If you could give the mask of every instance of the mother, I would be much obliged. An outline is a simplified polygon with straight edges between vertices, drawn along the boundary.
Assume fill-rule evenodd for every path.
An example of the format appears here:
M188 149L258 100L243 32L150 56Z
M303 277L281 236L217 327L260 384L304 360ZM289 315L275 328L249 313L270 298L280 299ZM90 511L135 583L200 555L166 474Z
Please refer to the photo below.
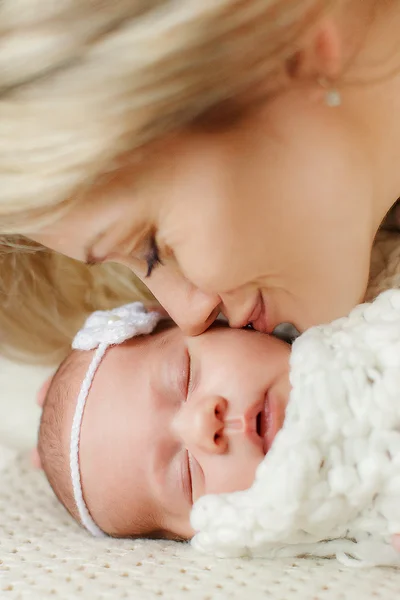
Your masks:
M110 262L125 264L141 279L184 331L196 335L209 326L221 310L234 328L251 323L257 330L269 332L281 321L293 322L299 329L343 315L363 298L367 282L371 245L383 218L400 195L400 53L399 48L400 6L393 0L72 0L3 0L0 6L0 229L4 251L0 271L2 294L0 324L3 347L21 349L39 355L61 350L84 312L134 296L136 287L127 271L108 266ZM107 264L96 271L43 250L45 246L78 261Z

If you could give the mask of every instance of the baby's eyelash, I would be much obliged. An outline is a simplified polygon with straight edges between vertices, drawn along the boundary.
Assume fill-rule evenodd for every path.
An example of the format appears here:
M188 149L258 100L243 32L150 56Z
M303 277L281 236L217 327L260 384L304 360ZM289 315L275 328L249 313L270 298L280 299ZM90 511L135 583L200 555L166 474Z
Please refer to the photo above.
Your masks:
M186 447L185 452L186 458L184 484L184 488L186 491L186 496L192 505L193 503L193 487L192 468L192 464L191 455ZM186 357L187 363L185 369L182 371L185 373L184 382L184 402L188 401L188 397L191 390L192 382L192 361L190 353L188 348L186 348Z
M187 451L187 468L188 484L190 491L190 496L191 504L193 504L193 482L192 477L191 456L189 452L189 451Z
M192 362L190 353L188 349L186 350L187 354L187 362L188 360L187 368L187 372L185 389L186 393L185 396L185 400L187 400L187 398L191 390L192 378Z
M184 496L187 501L191 504L193 503L193 499L192 478L191 470L189 453L187 449L183 448L180 457L180 468L181 472L180 477L181 480L180 485Z
M150 277L153 271L158 265L163 265L159 255L159 249L157 244L155 235L153 234L151 237L148 251L146 253L145 258L147 265L147 269L146 278Z

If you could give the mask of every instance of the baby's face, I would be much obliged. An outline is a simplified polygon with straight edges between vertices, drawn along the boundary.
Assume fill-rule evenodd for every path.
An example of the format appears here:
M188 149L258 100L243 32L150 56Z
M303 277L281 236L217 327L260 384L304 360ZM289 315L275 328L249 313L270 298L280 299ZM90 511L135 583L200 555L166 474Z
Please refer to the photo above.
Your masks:
M84 414L81 436L80 459L83 489L86 502L94 520L103 530L116 536L139 535L155 532L166 537L175 536L190 538L194 533L190 525L191 504L204 494L230 492L248 488L252 484L257 466L262 461L283 421L290 390L288 373L290 348L283 342L256 332L230 329L218 326L197 337L185 338L177 327L173 327L151 336L145 336L109 349L95 377Z

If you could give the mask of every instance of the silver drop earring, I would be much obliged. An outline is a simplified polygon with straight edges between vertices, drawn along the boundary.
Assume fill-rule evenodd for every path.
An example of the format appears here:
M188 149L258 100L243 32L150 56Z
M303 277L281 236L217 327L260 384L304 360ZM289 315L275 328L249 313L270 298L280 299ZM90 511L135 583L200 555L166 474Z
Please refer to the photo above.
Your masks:
M335 108L341 106L342 102L342 96L339 90L330 82L325 79L321 78L319 81L319 85L323 88L325 92L324 99L326 105L331 108Z
M332 108L339 107L342 103L342 97L340 93L337 89L333 88L331 89L326 91L325 96L325 102L327 106Z

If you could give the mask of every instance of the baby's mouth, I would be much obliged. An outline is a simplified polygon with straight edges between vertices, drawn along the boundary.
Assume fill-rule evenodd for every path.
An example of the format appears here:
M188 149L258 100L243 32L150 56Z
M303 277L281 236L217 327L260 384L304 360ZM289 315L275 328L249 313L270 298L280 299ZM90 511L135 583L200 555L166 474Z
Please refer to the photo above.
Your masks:
M257 416L256 419L256 428L257 434L261 437L263 436L262 429L262 421L263 413L260 411Z
M265 397L262 409L257 415L256 420L256 429L257 433L261 438L263 442L263 451L266 455L272 445L276 432L274 432L273 421L273 406L270 402L268 392Z
M283 425L285 414L286 403L280 399L280 394L274 389L269 389L264 398L260 400L256 407L251 408L248 413L240 416L230 416L225 419L225 431L231 435L243 433L255 442L258 448L262 447L264 455L268 453L274 441L276 435ZM261 408L256 414L256 410Z

